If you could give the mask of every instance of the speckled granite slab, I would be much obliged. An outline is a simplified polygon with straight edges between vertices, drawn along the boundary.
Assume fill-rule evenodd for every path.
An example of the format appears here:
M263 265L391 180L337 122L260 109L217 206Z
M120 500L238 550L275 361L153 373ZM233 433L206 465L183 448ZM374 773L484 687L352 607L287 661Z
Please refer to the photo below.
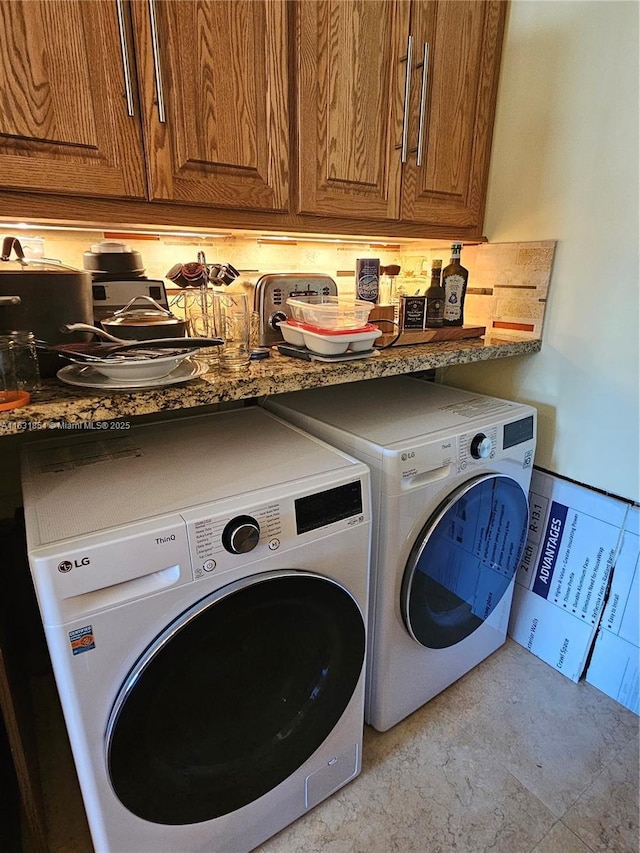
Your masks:
M214 364L201 378L164 388L135 391L105 391L75 388L54 379L45 381L43 390L33 393L31 405L0 413L0 436L35 430L63 428L68 424L88 424L182 409L186 409L327 385L343 383L427 370L453 365L537 353L541 347L541 340L503 341L489 341L474 339L378 350L371 358L335 363L311 362L281 355L275 350L268 359L251 363L246 372L236 377L223 376Z

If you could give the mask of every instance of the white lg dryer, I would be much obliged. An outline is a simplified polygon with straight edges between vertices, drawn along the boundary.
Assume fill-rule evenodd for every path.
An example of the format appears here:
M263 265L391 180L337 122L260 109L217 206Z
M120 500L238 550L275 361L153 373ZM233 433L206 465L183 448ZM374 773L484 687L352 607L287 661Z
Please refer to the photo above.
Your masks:
M384 732L461 677L505 642L516 571L528 524L528 494L535 447L536 411L530 406L471 393L410 377L392 377L268 397L264 405L284 418L368 463L371 471L373 500L372 578L365 720Z
M23 456L23 487L29 561L96 853L196 853L247 853L360 773L363 726L366 624L371 516L369 474L364 464L255 407L111 431L86 431L28 445Z

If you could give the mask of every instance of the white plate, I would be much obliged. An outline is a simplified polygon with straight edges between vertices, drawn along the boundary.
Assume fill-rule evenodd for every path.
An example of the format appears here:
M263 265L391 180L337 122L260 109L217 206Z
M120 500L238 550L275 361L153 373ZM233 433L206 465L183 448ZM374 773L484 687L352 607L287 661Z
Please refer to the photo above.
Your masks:
M187 381L201 376L209 369L209 365L203 362L185 359L169 375L153 380L139 381L126 381L109 379L89 366L71 365L63 368L57 372L58 379L67 384L79 387L108 390L136 390L158 388Z
M183 360L196 353L196 349L191 348L169 355L159 355L152 357L135 355L136 350L128 351L131 353L119 359L117 357L100 360L82 361L75 359L71 359L75 365L91 366L93 370L116 382L133 382L139 384L169 376Z

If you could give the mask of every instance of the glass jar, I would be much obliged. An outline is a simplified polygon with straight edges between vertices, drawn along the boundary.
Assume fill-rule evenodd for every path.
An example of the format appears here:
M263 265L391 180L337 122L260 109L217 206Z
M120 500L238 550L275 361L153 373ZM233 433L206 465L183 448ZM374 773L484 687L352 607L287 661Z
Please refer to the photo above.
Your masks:
M11 330L0 335L0 345L7 348L10 354L16 383L18 389L28 391L38 390L41 386L40 372L35 337L31 331L21 330Z

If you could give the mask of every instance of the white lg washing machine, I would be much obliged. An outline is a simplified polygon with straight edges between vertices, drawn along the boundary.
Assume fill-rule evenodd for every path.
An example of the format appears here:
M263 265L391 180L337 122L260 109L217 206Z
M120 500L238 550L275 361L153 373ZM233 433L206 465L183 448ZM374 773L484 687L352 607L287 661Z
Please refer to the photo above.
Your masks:
M269 397L264 404L282 417L366 462L371 469L373 510L372 578L365 719L378 730L385 731L458 679L505 642L515 574L528 523L528 495L535 445L536 411L530 406L483 396L408 377L393 377Z
M367 466L256 407L112 431L92 431L28 445L23 456L23 488L29 560L94 845L98 853L249 851L355 777L360 772L363 723L365 643L371 522L369 474Z

